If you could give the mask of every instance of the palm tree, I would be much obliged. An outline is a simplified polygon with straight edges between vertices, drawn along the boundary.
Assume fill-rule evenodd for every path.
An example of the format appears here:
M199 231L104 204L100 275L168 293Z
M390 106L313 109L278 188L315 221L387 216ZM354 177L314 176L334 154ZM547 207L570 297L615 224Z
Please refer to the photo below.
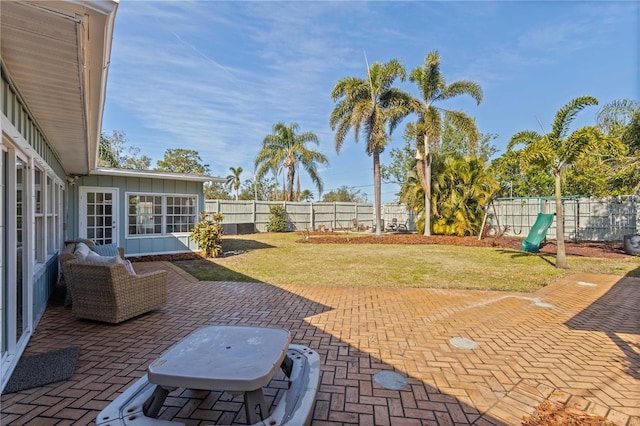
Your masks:
M431 51L425 58L424 64L412 70L409 80L417 84L421 94L422 100L414 99L414 110L418 115L418 121L409 125L407 131L416 138L416 152L418 175L421 184L424 190L425 202L425 224L424 235L430 235L432 210L431 203L431 173L432 151L436 150L444 130L444 119L448 120L466 136L475 142L479 138L479 134L474 119L462 111L448 110L434 105L441 101L465 94L472 96L479 106L482 100L482 89L478 83L464 80L454 82L448 85L440 71L440 57L438 51Z
M235 198L237 202L239 193L239 188L241 184L240 176L243 171L242 167L233 168L235 167L230 167L231 174L226 177L226 186L230 189L234 188L235 194Z
M608 134L619 138L623 143L629 147L630 153L640 148L640 102L627 99L615 100L603 106L600 110L597 117L598 125Z
M589 150L591 144L599 142L600 134L592 127L584 127L568 134L570 125L579 111L590 105L598 105L598 99L588 96L583 96L574 99L561 108L555 116L551 132L542 135L534 131L523 131L516 134L512 137L507 147L507 153L516 146L521 144L525 145L518 153L520 160L525 168L536 165L544 168L553 174L555 182L556 228L557 247L556 268L568 269L564 241L564 224L562 200L562 180L565 169L573 164L585 153Z
M373 157L373 161L376 225L376 235L381 235L381 192L380 153L387 143L392 132L399 123L410 111L411 96L399 89L391 86L398 77L403 82L406 75L404 67L398 60L394 59L384 64L376 62L368 68L368 78L348 77L339 80L334 87L331 94L332 100L337 103L331 114L330 125L332 130L336 130L335 139L337 154L339 152L347 134L352 129L357 143L362 130L367 141L366 150L367 154Z
M627 155L619 158L623 168L624 167L631 172L627 174L636 175L640 162L640 103L636 101L627 99L615 100L603 106L599 112L597 117L599 126L610 136L619 140L624 144L627 150ZM640 182L636 178L635 183L635 193L640 192Z
M308 189L306 189L301 192L300 193L299 197L299 201L304 201L308 202L313 200L314 196L314 194Z
M461 236L476 234L481 224L484 208L500 187L491 168L487 162L474 156L462 156L456 155L445 157L442 161L438 161L440 170L433 184L433 188L436 195L436 204L435 215L439 218L434 225L434 231L448 235L454 234Z
M273 133L264 138L262 148L255 160L256 174L257 179L261 179L270 171L282 169L287 169L288 195L288 201L294 201L294 181L301 165L307 173L321 194L323 186L317 168L317 164L328 166L328 160L324 154L307 148L305 144L310 143L318 144L318 138L313 132L297 133L299 127L297 123L293 123L288 126L280 122L273 125Z

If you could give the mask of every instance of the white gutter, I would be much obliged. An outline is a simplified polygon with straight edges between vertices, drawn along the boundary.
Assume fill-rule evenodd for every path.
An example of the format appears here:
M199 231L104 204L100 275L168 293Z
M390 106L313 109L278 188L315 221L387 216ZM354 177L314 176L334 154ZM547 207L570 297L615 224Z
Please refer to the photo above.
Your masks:
M126 177L159 179L178 180L182 181L207 182L222 183L226 182L226 179L222 178L205 175L188 174L148 170L123 169L113 168L97 168L90 173L90 175L117 176Z

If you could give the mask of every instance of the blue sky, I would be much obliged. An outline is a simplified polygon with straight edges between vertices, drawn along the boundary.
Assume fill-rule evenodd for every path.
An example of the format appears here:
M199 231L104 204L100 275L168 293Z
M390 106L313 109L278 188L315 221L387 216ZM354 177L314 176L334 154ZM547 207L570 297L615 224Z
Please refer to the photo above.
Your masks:
M502 154L511 136L520 130L549 130L556 111L576 96L589 95L597 97L601 105L620 98L639 99L640 53L640 2L589 2L569 1L501 2L303 1L295 2L151 1L121 0L117 12L103 124L103 131L124 130L130 146L137 146L156 163L168 148L196 149L214 176L227 177L230 167L243 167L242 180L252 178L253 162L264 138L276 122L298 122L300 132L309 131L316 133L321 144L316 148L328 157L330 165L320 173L326 193L343 185L353 187L373 201L372 159L366 155L363 142L355 143L352 133L347 137L339 155L335 152L335 140L328 121L334 105L329 96L338 79L349 76L366 77L365 52L369 63L399 59L409 71L422 64L428 51L439 50L442 71L448 82L470 79L481 84L485 98L479 107L469 96L441 103L442 108L462 109L475 118L480 131L499 135L493 142ZM403 146L404 123L394 133L388 149L382 156L382 163L390 162L388 150ZM593 124L599 107L590 107L581 112L574 126ZM383 184L383 202L394 202L397 185ZM418 96L417 88L410 82L397 85ZM316 191L303 173L302 187Z

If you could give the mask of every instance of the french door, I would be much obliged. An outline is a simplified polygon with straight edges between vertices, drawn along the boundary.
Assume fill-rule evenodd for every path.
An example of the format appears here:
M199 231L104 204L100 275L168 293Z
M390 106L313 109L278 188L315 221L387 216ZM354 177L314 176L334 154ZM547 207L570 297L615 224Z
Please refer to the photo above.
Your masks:
M79 237L92 240L98 245L114 243L118 244L118 207L117 203L118 197L118 188L103 188L81 187L79 191Z
M19 352L19 347L26 345L24 338L29 330L30 307L28 247L29 227L28 213L29 209L28 203L30 191L27 159L23 157L14 149L0 150L0 180L4 202L1 206L0 217L0 231L2 247L2 261L0 271L1 291L0 342L2 357L2 367L3 373L11 359Z

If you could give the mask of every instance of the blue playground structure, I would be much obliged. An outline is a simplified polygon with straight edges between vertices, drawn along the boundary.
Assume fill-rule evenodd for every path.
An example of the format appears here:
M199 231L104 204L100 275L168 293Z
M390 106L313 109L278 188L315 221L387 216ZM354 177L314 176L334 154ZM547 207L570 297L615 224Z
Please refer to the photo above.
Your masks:
M551 214L539 213L536 220L527 237L522 243L521 247L523 251L534 253L538 253L541 242L546 238L546 233L553 221L555 214Z

